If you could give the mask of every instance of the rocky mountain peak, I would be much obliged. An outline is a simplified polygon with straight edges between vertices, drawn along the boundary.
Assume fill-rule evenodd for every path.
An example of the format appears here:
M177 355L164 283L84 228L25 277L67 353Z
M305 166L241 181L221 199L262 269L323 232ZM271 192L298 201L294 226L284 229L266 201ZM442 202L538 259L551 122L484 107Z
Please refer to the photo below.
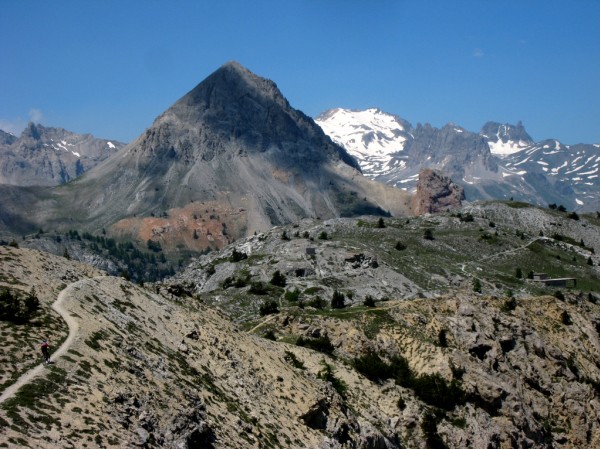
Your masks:
M42 134L45 128L41 125L37 125L32 122L29 122L27 126L23 131L21 135L21 138L27 138L35 140L40 140Z
M521 121L514 125L506 123L502 124L497 122L493 122L489 121L483 126L480 133L492 141L496 141L500 140L505 143L509 141L522 141L530 144L534 142L530 135L527 132Z
M480 133L487 141L493 154L503 157L517 152L534 143L533 139L527 132L521 121L514 125L506 123L490 122L483 126Z
M256 75L236 62L228 62L210 75L163 113L142 137L142 148L150 163L154 158L174 160L184 160L190 163L200 160L207 161L223 154L228 154L232 157L255 152L279 153L286 158L299 157L304 161L340 160L360 171L358 163L342 148L334 145L310 117L291 107L274 82Z
M173 105L167 112L171 112L183 119L213 119L215 123L224 120L230 122L236 119L240 113L247 119L252 119L252 113L258 110L266 110L275 105L285 108L289 108L289 104L273 81L259 77L235 61L230 61L219 68ZM256 124L259 120L252 120L251 124Z

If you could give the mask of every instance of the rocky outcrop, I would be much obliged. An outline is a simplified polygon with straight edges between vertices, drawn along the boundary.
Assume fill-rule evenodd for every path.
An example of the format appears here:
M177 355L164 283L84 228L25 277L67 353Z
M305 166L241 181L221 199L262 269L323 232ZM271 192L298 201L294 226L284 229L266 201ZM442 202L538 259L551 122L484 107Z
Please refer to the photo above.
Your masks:
M420 215L426 213L433 213L451 210L460 207L461 203L464 198L464 190L449 178L439 171L430 169L425 169L420 172L416 195L412 198L412 210L415 215Z

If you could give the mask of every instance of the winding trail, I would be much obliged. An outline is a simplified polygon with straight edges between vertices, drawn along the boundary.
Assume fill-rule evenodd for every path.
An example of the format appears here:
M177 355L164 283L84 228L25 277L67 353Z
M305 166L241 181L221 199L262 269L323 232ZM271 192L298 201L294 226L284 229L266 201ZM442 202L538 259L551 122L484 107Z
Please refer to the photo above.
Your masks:
M78 321L64 308L63 303L70 290L77 286L78 284L83 283L89 279L83 279L69 285L60 292L56 301L52 304L52 308L64 319L67 324L69 329L69 333L67 338L59 348L51 353L51 360L54 361L65 353L69 349L76 337L79 329ZM4 390L0 398L0 404L13 396L19 388L44 372L45 366L43 363L36 366L22 375L16 382Z

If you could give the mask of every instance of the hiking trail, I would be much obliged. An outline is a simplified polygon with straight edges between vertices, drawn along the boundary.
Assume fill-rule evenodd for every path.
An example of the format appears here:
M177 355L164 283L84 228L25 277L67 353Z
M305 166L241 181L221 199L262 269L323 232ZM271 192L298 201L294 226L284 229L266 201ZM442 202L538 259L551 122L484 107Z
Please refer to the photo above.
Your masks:
M79 328L79 322L64 308L63 303L70 290L89 280L86 278L70 284L60 292L56 301L52 304L52 308L62 317L67 324L69 329L69 335L59 348L51 352L50 357L51 362L55 363L57 358L65 354L76 338ZM4 390L0 396L0 404L14 396L18 389L29 382L36 377L43 373L46 368L43 362L20 376L16 382Z

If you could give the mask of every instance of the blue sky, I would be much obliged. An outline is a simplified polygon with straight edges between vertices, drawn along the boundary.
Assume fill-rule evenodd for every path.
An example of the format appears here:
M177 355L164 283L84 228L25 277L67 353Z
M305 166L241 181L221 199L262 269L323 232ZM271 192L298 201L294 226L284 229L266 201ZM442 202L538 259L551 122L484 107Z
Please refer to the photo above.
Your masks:
M66 1L0 0L0 128L17 134L29 120L74 131L129 142L143 132L159 114L225 62L235 60L261 76L274 80L293 106L313 117L328 108L341 107L357 109L376 107L404 118L414 124L428 122L438 127L451 122L477 132L487 120L515 123L520 119L534 139L556 138L566 143L600 143L600 0L413 1L261 0L230 1L140 0Z

